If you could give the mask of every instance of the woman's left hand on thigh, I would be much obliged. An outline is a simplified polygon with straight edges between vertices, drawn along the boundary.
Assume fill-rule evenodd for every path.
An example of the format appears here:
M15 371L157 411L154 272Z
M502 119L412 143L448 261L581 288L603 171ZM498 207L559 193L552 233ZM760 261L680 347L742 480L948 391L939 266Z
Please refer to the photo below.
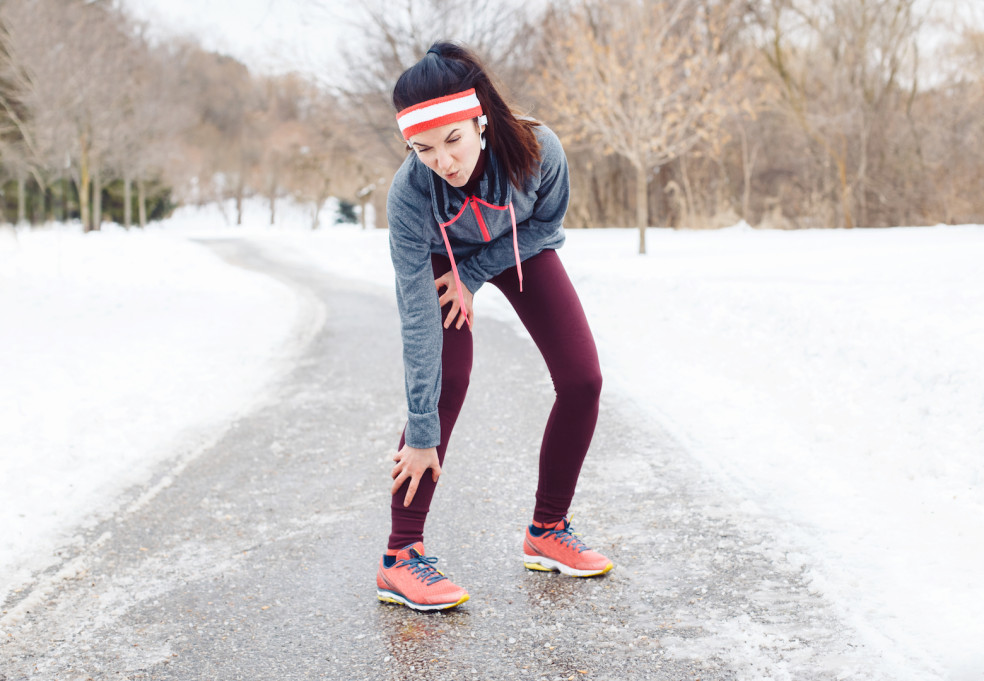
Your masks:
M456 329L461 329L466 322L465 312L461 311L461 306L458 297L458 292L453 273L449 271L444 275L434 281L439 292L444 288L444 293L440 295L439 304L442 309L449 301L453 304L444 324L444 328L448 329L458 315L457 323L455 325ZM464 309L467 313L467 317L471 319L471 326L474 327L473 295L463 283L460 288L464 299Z

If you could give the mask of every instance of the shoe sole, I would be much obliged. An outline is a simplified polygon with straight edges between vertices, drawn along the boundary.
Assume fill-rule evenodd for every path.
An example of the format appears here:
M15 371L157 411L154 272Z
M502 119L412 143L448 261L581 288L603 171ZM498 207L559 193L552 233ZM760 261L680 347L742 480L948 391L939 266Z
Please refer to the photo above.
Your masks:
M377 594L378 599L383 602L403 605L415 610L422 611L444 610L456 607L467 601L471 597L467 593L460 599L455 602L432 604L423 604L417 603L393 591L378 589Z
M597 576L605 574L613 569L613 565L610 561L603 569L597 569L585 570L573 568L567 565L551 559L540 556L533 556L524 554L523 559L525 567L530 570L537 571L557 571L570 576L579 577L588 577Z

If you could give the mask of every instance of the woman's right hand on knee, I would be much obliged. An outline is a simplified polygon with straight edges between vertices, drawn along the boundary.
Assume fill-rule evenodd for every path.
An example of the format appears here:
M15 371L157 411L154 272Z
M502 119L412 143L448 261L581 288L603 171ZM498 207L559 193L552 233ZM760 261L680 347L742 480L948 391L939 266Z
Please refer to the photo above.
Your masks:
M396 463L391 474L394 480L390 495L395 495L404 482L409 479L410 483L404 502L404 507L410 506L422 476L428 469L432 469L432 479L436 483L442 472L436 447L425 449L419 449L406 445L392 458Z

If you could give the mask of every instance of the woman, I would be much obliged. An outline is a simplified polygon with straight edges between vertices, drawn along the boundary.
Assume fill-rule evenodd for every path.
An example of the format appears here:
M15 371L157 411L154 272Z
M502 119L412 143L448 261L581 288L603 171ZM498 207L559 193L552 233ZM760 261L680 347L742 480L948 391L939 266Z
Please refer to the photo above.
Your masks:
M466 393L472 361L473 295L485 281L501 289L543 354L558 394L542 440L535 510L524 540L524 563L527 568L583 576L605 574L613 564L576 538L566 517L597 418L601 378L595 345L579 300L555 251L564 243L563 219L568 205L569 183L566 159L557 135L538 122L514 116L473 53L453 43L435 43L422 60L401 75L393 92L398 124L411 152L396 174L388 195L389 236L401 319L408 408L408 419L392 473L392 531L377 573L378 599L425 611L455 607L470 597L437 570L423 548L423 528L450 436Z

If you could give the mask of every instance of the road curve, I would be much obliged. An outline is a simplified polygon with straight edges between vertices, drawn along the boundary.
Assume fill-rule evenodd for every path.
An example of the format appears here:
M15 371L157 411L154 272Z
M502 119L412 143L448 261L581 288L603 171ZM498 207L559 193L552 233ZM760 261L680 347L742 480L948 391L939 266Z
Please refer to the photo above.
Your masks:
M470 590L471 600L455 611L424 615L376 601L373 574L388 533L389 456L396 445L405 408L396 310L388 298L293 259L285 260L263 243L231 238L203 243L234 265L264 273L321 302L325 322L255 411L239 419L194 459L166 469L134 497L144 499L90 530L62 564L4 603L0 625L0 681L35 679L336 679L427 680L574 679L596 680L661 679L887 679L879 654L865 646L828 603L811 591L806 575L811 559L788 542L783 524L727 493L658 427L608 390L603 394L601 419L574 503L575 523L589 544L611 556L617 568L604 578L582 580L525 570L520 560L522 528L531 515L539 440L553 399L549 377L533 344L509 326L483 317L477 327L472 385L455 433L429 519L427 546L447 575Z

